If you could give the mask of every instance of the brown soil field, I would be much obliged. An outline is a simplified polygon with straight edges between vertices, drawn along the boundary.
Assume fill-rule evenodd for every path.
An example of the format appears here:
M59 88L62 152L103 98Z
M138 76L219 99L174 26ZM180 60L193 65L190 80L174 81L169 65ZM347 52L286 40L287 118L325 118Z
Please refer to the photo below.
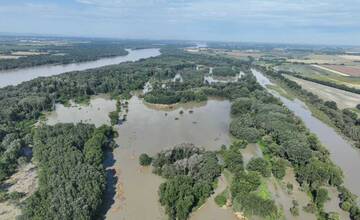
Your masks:
M322 65L323 67L331 69L339 72L353 76L360 77L360 68L353 67L347 66L331 65Z

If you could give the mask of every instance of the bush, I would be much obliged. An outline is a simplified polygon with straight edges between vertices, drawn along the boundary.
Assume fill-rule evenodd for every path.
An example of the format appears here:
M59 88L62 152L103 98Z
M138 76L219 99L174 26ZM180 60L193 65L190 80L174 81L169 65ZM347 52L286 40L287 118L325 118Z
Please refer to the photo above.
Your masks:
M144 153L140 155L139 158L139 162L141 166L149 166L152 162L152 158L146 154Z

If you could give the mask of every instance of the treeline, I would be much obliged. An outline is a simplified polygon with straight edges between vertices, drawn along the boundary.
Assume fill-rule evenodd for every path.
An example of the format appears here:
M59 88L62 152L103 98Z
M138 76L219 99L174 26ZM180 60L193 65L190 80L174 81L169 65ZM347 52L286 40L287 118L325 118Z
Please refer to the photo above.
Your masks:
M157 154L152 160L153 172L167 179L166 182L162 183L159 188L159 198L161 205L165 206L165 210L171 220L186 220L192 211L201 206L211 194L213 192L214 182L221 172L221 168L218 162L217 156L214 152L206 151L197 147L192 144L180 144L169 150L163 151ZM140 162L146 165L150 164L151 161L148 156L141 155Z
M331 120L332 124L340 130L343 134L351 139L355 142L356 147L360 148L360 119L357 114L347 109L338 109L336 102L330 101L325 101L318 97L317 95L307 91L295 82L288 79L272 69L267 69L261 68L263 72L272 77L282 82L289 88L298 95L305 99L309 103L317 109L324 113Z
M120 56L127 55L128 53L122 44L111 42L89 42L87 43L75 43L63 45L55 46L57 45L49 45L42 48L38 48L36 52L44 52L48 54L30 55L20 57L16 59L0 59L0 70L5 70L9 69L29 67L34 66L48 64L65 64L88 61L96 60L100 58L107 57Z
M179 91L175 91L168 89L155 89L144 96L144 99L146 102L160 104L172 104L180 102L186 103L185 102L195 101L198 102L207 100L207 96L205 94L202 90L195 91L188 89L189 90Z
M360 94L360 89L358 89L354 87L350 87L343 84L338 84L330 81L326 81L313 78L304 76L300 74L286 71L281 71L278 73L283 74L288 74L298 78L324 85L335 88L350 92ZM359 102L360 104L360 101Z
M111 127L104 126L97 128L92 125L80 124L76 125L70 124L58 124L54 126L44 126L35 130L34 141L34 159L37 164L39 172L39 185L37 191L26 200L23 210L23 215L21 219L94 219L102 202L102 198L105 187L105 170L102 164L104 157L104 150L113 148L115 144L112 139L115 134Z

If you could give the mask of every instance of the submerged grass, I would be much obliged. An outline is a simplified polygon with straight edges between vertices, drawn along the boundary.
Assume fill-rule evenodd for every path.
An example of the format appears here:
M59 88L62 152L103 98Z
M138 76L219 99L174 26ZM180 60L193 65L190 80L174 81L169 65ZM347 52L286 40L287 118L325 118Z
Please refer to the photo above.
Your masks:
M267 184L265 179L262 179L261 183L258 189L257 194L258 195L263 199L271 199L271 194L269 190L268 189Z
M226 205L227 200L229 196L229 190L227 187L226 189L217 195L214 199L215 203L220 207L224 207L222 206Z

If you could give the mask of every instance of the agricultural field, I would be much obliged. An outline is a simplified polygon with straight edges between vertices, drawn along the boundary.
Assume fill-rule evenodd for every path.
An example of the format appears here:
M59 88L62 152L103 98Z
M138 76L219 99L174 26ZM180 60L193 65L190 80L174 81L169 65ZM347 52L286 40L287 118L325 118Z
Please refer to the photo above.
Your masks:
M340 65L324 65L320 66L323 67L327 69L330 69L331 71L335 71L346 76L349 76L360 77L360 67L344 66Z
M279 70L295 72L305 77L306 77L327 82L330 82L335 83L340 85L342 84L347 86L356 88L360 88L360 77L350 76L346 76L329 71L325 69L318 68L315 66L303 64L298 64L284 63L276 67L276 69Z
M285 75L287 78L297 83L304 89L317 95L322 99L326 100L327 101L334 101L337 103L338 107L342 109L347 108L355 108L356 105L359 104L360 100L360 95L331 87L312 82L294 77L293 76Z

